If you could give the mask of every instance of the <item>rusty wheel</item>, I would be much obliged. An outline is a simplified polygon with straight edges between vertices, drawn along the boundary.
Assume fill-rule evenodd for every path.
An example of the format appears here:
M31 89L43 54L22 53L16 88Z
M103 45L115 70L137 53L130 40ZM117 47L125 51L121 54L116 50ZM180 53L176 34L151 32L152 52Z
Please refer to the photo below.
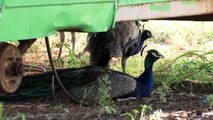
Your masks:
M19 86L21 82L22 78L23 71L22 58L20 53L17 47L13 45L3 42L1 43L0 44L0 50L1 48L0 55L0 94L6 94L15 92Z

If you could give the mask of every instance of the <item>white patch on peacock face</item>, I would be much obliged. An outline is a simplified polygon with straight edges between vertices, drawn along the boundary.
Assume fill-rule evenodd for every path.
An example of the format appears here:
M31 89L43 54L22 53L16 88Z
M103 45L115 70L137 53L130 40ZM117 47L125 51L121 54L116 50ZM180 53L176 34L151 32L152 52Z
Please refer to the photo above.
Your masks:
M151 32L149 32L146 34L150 37L152 37L152 36Z
M159 54L158 54L154 52L152 52L152 55L155 57L159 57Z

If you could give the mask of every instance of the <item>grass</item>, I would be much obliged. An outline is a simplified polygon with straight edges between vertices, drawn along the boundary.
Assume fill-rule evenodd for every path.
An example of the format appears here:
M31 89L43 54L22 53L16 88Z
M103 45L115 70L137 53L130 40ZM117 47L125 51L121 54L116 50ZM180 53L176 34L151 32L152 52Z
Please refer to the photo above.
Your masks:
M69 108L65 107L67 106L63 104L57 104L53 106L51 106L52 109L64 111L62 112L66 113L70 113Z
M169 93L172 84L179 84L185 81L190 81L194 82L205 83L213 85L213 32L212 33L213 26L213 22L190 22L168 21L149 21L141 24L145 24L145 29L151 30L155 38L153 39L149 39L144 43L148 45L144 52L142 58L139 54L129 58L127 61L127 65L126 69L127 73L133 76L138 76L143 72L144 68L144 60L146 53L149 49L156 49L166 57L160 60L155 63L154 67L155 83L158 87L154 90L160 94L160 99L163 103L167 101L165 96ZM84 54L79 57L78 54L82 52L84 47L86 44L86 33L77 33L76 44L76 49L74 53L71 49L71 43L68 42L70 37L70 33L66 33L66 38L63 50L62 60L56 61L58 66L65 67L81 67L89 64L89 54ZM45 45L43 39L38 39L25 56L27 61L33 61L37 64L44 64L48 67L48 62ZM50 36L51 41L53 57L57 59L57 54L59 41L57 36ZM109 101L105 101L104 102L105 98L98 98L107 111L111 111L111 108L109 108ZM122 71L121 67L120 58L118 64L111 66L111 69ZM131 119L135 119L136 110L131 113L127 113L124 115L129 115ZM210 101L210 106L212 106L212 95L210 95L206 98ZM103 96L107 97L106 90L103 89L102 92ZM33 57L39 54L35 62ZM39 45L44 45L41 49L37 49L42 47ZM144 114L141 113L142 117Z
M207 96L207 101L211 110L212 106L213 108L213 94L211 94Z
M120 115L123 116L128 116L132 119L130 120L136 120L139 116L140 120L145 120L146 118L145 119L145 114L147 111L151 111L152 109L150 105L140 105L141 109L140 112L136 109L134 109L130 112L126 112Z
M144 68L144 60L146 53L149 49L156 49L165 56L165 59L161 59L155 63L154 67L156 84L158 84L162 87L156 89L159 91L169 91L171 84L175 84L180 83L187 80L195 82L208 83L212 84L213 74L213 37L213 31L212 33L213 26L213 22L194 22L166 21L151 21L142 23L140 23L145 25L145 29L151 30L155 38L154 39L150 39L144 42L148 45L144 52L142 58L139 54L129 58L127 61L127 65L126 69L127 73L133 76L138 76L143 72ZM63 60L57 61L57 65L63 67L81 67L89 64L89 54L84 54L79 57L78 54L81 53L86 44L86 38L87 34L83 33L76 33L76 49L74 53L71 49L71 44L69 41L70 37L70 33L66 33L66 38L63 50L62 59ZM33 45L26 55L26 58L32 58L35 54L40 53L41 56L37 57L35 63L40 63L46 61L48 62L45 46L41 49L37 49L41 44L45 45L43 39L40 39ZM51 36L50 39L51 40L53 57L57 58L57 54L59 41L57 36ZM122 71L121 67L120 58L118 64L111 66L111 69ZM162 96L168 94L163 92Z
M17 112L15 116L13 117L8 117L3 114L4 110L3 104L1 102L0 105L0 120L26 120L26 118L25 114Z
M103 76L99 78L98 78L100 82L100 87L98 89L99 92L96 98L98 102L107 114L112 114L116 113L115 107L114 109L112 106L113 102L110 96L110 93L111 87L110 87L112 83L111 82L109 79L109 76L107 75L105 75Z

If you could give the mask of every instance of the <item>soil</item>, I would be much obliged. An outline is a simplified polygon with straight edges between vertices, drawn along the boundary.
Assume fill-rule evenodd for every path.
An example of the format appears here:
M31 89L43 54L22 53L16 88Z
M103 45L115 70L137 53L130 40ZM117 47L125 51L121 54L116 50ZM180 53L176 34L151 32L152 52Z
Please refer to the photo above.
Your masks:
M116 113L108 113L100 106L84 106L74 103L68 98L62 98L58 96L52 97L47 97L34 99L30 99L22 101L6 102L3 103L4 107L4 116L7 116L8 119L22 119L23 116L28 120L131 120L130 116L121 115L128 112L133 115L133 110L137 110L141 113L141 105L149 105L152 109L145 112L142 118L144 119L163 120L195 120L193 119L202 120L213 120L213 110L206 101L206 96L213 93L213 89L212 85L186 82L179 85L172 86L172 89L166 97L167 102L162 102L160 99L160 95L154 91L151 98L142 98L132 99L124 101L114 101L114 103L110 106L116 109ZM139 120L141 114L138 114L135 120Z
M144 115L138 114L135 119L136 120L152 119L153 120L213 120L213 108L211 108L206 100L206 97L211 94L213 94L213 85L186 82L179 85L173 85L169 93L166 97L167 101L163 103L160 99L160 94L154 90L151 98L140 98L123 101L116 101L110 106L116 109L116 113L110 113L105 110L100 106L83 106L75 103L68 98L62 98L58 96L52 97L46 97L33 99L29 99L21 101L3 102L4 108L3 114L7 120L44 120L131 120L131 116L123 115L128 112L134 115L132 110L138 110L141 114L142 105L149 105L153 109L145 111ZM34 60L37 65L45 65L49 62L47 56L37 55L36 53L46 53L46 50L40 49L34 49L37 50L41 50L34 53L36 54L30 54L29 56L25 56L24 62L29 63ZM56 56L55 52L53 52L53 56ZM38 60L36 59L41 58ZM25 117L25 119L22 118Z

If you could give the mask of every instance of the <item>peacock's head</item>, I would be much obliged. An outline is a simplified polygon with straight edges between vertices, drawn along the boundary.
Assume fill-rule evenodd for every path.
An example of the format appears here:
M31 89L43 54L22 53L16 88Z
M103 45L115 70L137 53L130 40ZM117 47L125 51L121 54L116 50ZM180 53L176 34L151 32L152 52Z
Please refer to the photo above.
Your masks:
M156 61L160 58L164 58L164 56L156 50L152 49L148 51L147 58L149 58L150 61L154 63Z
M141 37L144 39L153 38L154 38L154 37L151 32L152 31L147 30L143 30Z

